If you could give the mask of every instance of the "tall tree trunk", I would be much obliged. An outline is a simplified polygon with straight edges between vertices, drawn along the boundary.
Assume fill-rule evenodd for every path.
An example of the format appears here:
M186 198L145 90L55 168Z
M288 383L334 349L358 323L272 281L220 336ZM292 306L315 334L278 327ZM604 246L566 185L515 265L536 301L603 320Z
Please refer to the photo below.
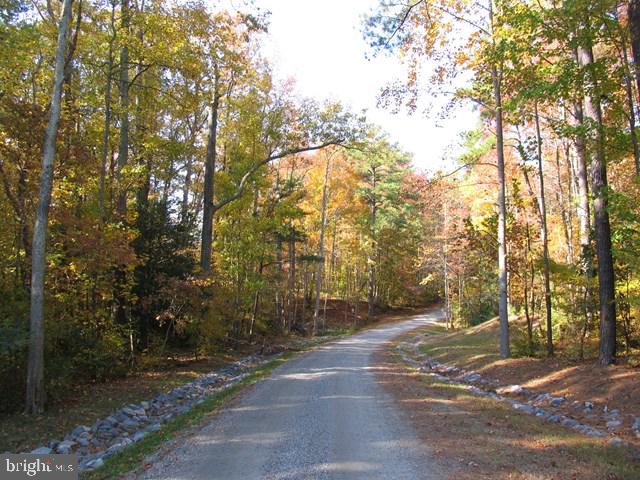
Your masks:
M631 36L631 46L633 59L635 66L635 77L637 85L638 93L640 96L640 0L629 0L628 5L628 10L629 24Z
M443 245L443 263L444 285L445 306L446 328L449 329L452 327L452 315L451 311L449 290L448 259L447 257L448 251L447 225L448 221L448 206L446 202L444 202L443 211L443 236L444 240Z
M527 326L528 354L532 356L534 352L533 343L533 319L530 313L529 304L529 291L528 287L529 283L527 268L523 273L524 289L524 307ZM525 254L525 261L528 267L530 262L531 250L531 239L529 225L527 220L526 227L527 248ZM532 290L534 287L532 277Z
M116 3L113 1L111 12L111 23L112 35L109 41L107 64L107 76L106 80L104 102L105 106L104 119L104 127L101 151L101 167L100 172L98 201L101 223L105 218L105 186L106 180L107 160L109 148L111 117L111 95L113 71L113 45L115 41L115 9Z
M492 66L492 76L494 95L494 99L496 106L495 113L498 180L499 184L498 189L498 245L499 279L499 310L500 332L500 353L503 358L510 357L509 325L508 320L508 293L506 234L506 187L504 153L503 118L500 80L496 66Z
M288 240L289 271L288 274L288 311L287 316L288 328L290 331L295 324L296 304L295 279L296 271L296 266L295 237L292 231L290 237Z
M594 222L596 242L596 253L598 261L598 275L600 310L600 343L599 364L607 365L615 362L616 352L616 324L614 268L613 264L610 226L608 208L608 190L605 150L605 140L597 79L591 69L594 59L591 44L578 46L578 56L580 64L586 71L592 91L585 91L585 117L596 127L595 148L591 168L593 202L594 208Z
M327 196L328 177L330 168L330 155L327 155L322 191L321 220L318 256L319 257L316 268L315 303L313 319L313 335L317 334L319 318L321 295L321 289L323 273L325 263L324 258L324 242L326 218Z
M201 270L205 273L210 273L212 269L213 229L214 205L214 179L216 164L216 148L218 121L219 99L220 101L219 88L219 71L216 63L214 66L214 87L213 98L210 108L207 149L205 165L204 190L203 203L203 222L201 238L201 247L200 264Z
M45 403L44 372L44 284L46 257L46 242L48 219L53 183L53 168L56 151L56 143L61 112L61 101L64 78L66 43L72 15L72 0L64 0L62 14L59 22L55 62L54 78L49 116L43 148L42 169L40 180L39 204L37 209L33 235L30 311L30 337L27 372L25 412L29 414L37 414L43 412Z
M499 311L500 333L500 355L504 358L510 357L509 325L508 320L508 283L507 260L506 231L506 190L504 148L503 113L501 88L502 80L502 75L495 61L491 67L491 75L495 109L496 144L498 179L498 261L499 273L498 277L499 289ZM489 14L492 32L495 30L494 19L494 0L489 0Z
M589 194L587 167L587 156L586 139L583 133L579 133L576 138L575 142L576 154L576 178L578 194L578 200L577 213L579 221L580 253L580 268L585 278L585 283L582 294L583 299L584 331L586 333L592 314L591 303L590 281L594 274L593 265L593 254L591 246L591 218ZM578 99L574 104L574 115L578 126L584 127L584 115L582 99ZM578 61L578 53L576 49L575 53L576 61Z
M571 208L566 206L566 198L563 185L560 160L560 147L557 145L555 158L557 187L557 196L556 198L560 207L564 233L567 250L567 255L566 260L569 265L573 264L574 259L573 240L573 229L571 212ZM566 150L566 161L569 162L569 155L568 144ZM567 184L571 184L570 176L567 181ZM570 166L568 170L570 174ZM570 197L570 192L567 196Z
M122 0L121 5L121 27L124 38L120 53L120 77L119 81L120 93L120 131L117 170L118 180L118 188L117 211L121 218L125 217L127 205L127 189L123 178L123 171L128 162L129 150L129 53L127 39L130 22L130 17L129 0Z
M537 148L537 153L539 180L539 208L541 224L541 238L543 246L543 268L545 295L546 319L546 329L547 351L547 356L553 356L554 352L552 326L552 309L550 281L550 266L548 242L547 216L545 190L544 185L544 176L542 154L542 139L540 127L538 107L536 102L535 107L535 121Z
M377 214L377 203L376 192L377 180L375 167L373 170L371 211L370 215L372 239L372 243L369 255L367 260L368 266L368 293L367 300L368 304L367 315L367 320L371 321L374 315L375 303L375 264L374 255L377 248L376 228Z
M633 75L628 67L629 63L626 41L623 35L621 41L621 52L623 68L623 74L625 85L625 91L627 99L628 117L629 126L632 143L636 176L640 176L640 150L638 138L636 130L636 115L632 79Z

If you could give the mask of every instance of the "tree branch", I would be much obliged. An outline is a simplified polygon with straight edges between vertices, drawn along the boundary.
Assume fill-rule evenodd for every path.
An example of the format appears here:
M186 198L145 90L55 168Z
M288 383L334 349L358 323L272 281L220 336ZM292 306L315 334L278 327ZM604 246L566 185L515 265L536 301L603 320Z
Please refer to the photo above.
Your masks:
M332 145L341 146L345 139L336 139L318 145L303 147L293 148L285 150L279 153L273 154L257 163L249 169L241 179L235 192L225 199L213 205L213 211L216 212L228 204L240 198L243 194L247 183L251 176L263 166L268 164L274 161L288 156L310 151L313 151L322 149Z

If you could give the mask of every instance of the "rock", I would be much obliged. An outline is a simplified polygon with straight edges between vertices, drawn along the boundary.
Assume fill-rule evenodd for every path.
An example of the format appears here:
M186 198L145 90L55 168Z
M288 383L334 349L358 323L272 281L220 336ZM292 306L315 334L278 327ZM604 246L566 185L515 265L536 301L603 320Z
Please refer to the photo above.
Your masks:
M512 407L517 410L528 414L533 415L535 412L535 408L529 405L520 403L515 402L517 403L512 404Z
M619 427L623 424L623 422L619 420L611 420L606 423L607 428L610 429L615 429Z
M619 437L615 436L608 441L609 445L616 445L620 446L624 444L624 443Z
M121 412L128 416L132 417L137 415L136 411L129 407L126 407L122 408Z
M123 445L119 442L110 446L107 450L103 452L103 457L106 457L111 456L121 449Z
M76 427L71 433L72 438L73 437L79 437L90 432L91 429L89 427L82 425Z
M46 447L43 446L31 451L30 453L33 454L43 455L47 455L52 453L52 449L47 447Z
M113 437L118 435L118 431L116 428L109 426L105 427L101 427L96 433L94 437L94 438L103 439L108 439L113 438Z
M149 434L148 433L147 431L139 431L135 433L132 438L133 442L137 442Z
M132 419L126 419L122 424L122 428L128 432L133 432L138 430L139 428L139 422Z
M550 404L554 407L558 407L567 400L563 397L554 397L553 399L552 397Z
M588 436L593 437L604 437L605 433L598 430L594 428L587 426L583 426L585 427L582 431L582 433Z
M127 437L123 438L122 438L120 443L122 447L125 447L134 443L132 439Z
M585 409L592 410L594 407L594 403L589 401L585 401L584 404L583 403Z
M152 432L157 431L161 429L161 424L159 423L154 423L145 428L145 431L150 432Z
M89 438L82 436L84 437L79 437L77 440L78 445L79 445L82 447L88 447L90 443L90 442Z
M503 394L517 395L523 393L524 391L523 387L519 385L511 385L497 389L498 393Z
M559 423L561 420L561 416L559 415L553 415L549 417L548 418L547 420L552 423Z
M148 410L150 407L150 403L146 401L142 401L140 404L141 406L144 410Z
M568 417L565 417L561 422L562 426L575 427L581 424L576 420Z
M102 458L97 458L93 460L92 460L85 464L85 469L88 470L94 470L103 466L104 462Z
M59 443L57 447L56 448L56 452L59 454L69 454L72 452L72 448L77 444L75 441L66 440L64 441Z
M113 416L110 416L106 418L102 421L112 426L116 426L118 424L118 420Z
M464 376L463 379L468 382L474 382L479 381L482 377L481 375L473 372L471 372Z

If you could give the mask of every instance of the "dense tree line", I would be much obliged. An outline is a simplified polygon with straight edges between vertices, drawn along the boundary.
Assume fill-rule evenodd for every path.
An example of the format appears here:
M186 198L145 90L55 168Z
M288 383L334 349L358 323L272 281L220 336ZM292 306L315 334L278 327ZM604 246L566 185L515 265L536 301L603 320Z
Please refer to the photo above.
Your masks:
M222 346L295 331L314 334L324 329L328 300L342 299L346 324L362 316L361 302L368 302L368 315L385 306L423 301L417 262L427 225L424 221L426 179L410 171L410 157L362 118L337 106L299 98L290 84L276 83L258 45L268 30L267 18L255 12L234 13L208 7L205 2L66 0L62 2L12 0L1 4L0 107L0 381L3 391L1 409L5 411L25 406L28 413L41 413L48 399L73 383L105 380L139 367L141 358L178 347L202 357Z
M384 1L368 19L365 31L374 49L401 52L408 64L409 78L383 90L385 101L416 109L424 99L454 88L452 103L467 101L477 104L483 120L477 131L467 134L464 154L455 172L442 172L438 188L440 192L440 242L431 245L431 252L442 260L437 265L433 258L425 264L434 288L442 291L452 321L463 326L500 314L502 356L509 356L514 341L520 352L534 354L543 348L551 356L559 340L580 358L596 346L600 364L614 363L622 348L629 355L638 345L638 176L640 172L638 134L640 22L638 2L610 0L520 1L504 0L471 1L421 0L404 5ZM526 333L509 342L509 312L526 318Z

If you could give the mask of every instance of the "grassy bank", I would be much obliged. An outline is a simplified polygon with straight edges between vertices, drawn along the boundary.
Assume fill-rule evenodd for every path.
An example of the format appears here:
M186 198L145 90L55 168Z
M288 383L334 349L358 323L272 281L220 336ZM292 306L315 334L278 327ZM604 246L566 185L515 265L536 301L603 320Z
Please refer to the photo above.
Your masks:
M494 379L503 385L519 384L535 391L548 392L555 396L565 396L568 400L566 409L573 400L594 402L602 407L620 410L622 414L640 416L640 371L628 365L623 365L603 367L596 364L594 358L581 361L572 360L561 355L551 358L534 358L526 357L503 359L499 356L498 343L499 334L497 320L492 320L478 326L458 331L447 332L443 325L433 325L424 330L423 342L420 348L423 353L441 362L477 372L488 378ZM624 417L624 426L615 434L630 442L638 444L638 440L630 428L632 423L631 417ZM569 415L582 419L581 411L566 411Z
M640 478L640 463L633 459L628 452L619 447L608 445L606 440L586 437L570 429L543 422L534 417L517 412L503 403L473 395L461 387L442 382L433 377L427 376L406 365L396 353L391 350L380 354L380 380L385 388L405 410L420 439L431 448L434 464L439 464L446 473L444 477L459 480L489 479L494 480L550 480L555 479L606 480L630 480Z

